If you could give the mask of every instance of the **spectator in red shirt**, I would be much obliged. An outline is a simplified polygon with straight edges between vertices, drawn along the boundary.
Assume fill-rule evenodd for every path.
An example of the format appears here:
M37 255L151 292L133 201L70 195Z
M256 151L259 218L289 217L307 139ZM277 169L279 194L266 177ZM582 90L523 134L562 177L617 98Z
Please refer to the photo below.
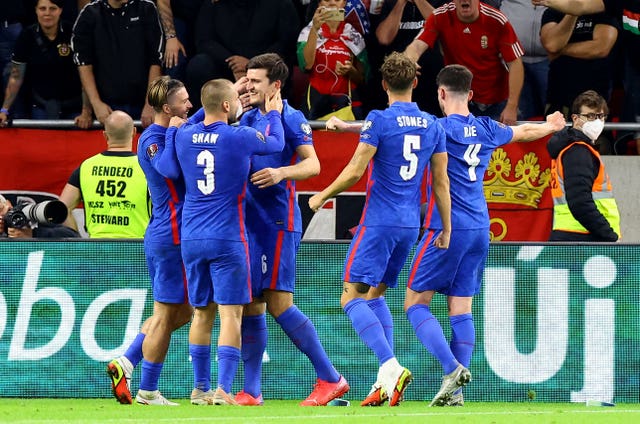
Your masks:
M517 121L518 102L524 79L524 71L521 58L524 52L515 32L505 15L500 11L477 0L454 0L434 10L426 21L423 29L404 52L416 62L428 48L433 48L438 39L442 44L445 65L460 64L470 69L474 76L472 85L473 99L469 104L471 113L490 117L511 126Z

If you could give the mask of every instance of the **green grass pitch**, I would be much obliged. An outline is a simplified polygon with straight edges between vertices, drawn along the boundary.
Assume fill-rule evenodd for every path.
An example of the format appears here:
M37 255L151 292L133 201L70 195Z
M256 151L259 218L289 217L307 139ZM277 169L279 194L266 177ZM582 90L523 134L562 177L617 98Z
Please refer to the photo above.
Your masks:
M386 424L434 422L443 423L554 423L558 424L599 423L631 423L640 421L640 404L619 404L614 407L588 407L584 404L527 402L517 403L492 402L488 403L468 402L464 407L430 408L426 402L405 401L399 407L359 407L357 401L352 401L352 405L347 407L298 407L298 401L279 401L269 400L261 407L201 406L190 405L188 400L178 400L181 406L173 407L130 405L119 405L114 399L14 399L2 398L0 402L0 422L18 424L108 423L115 424L142 423L192 424L199 423L313 423L329 423L333 424L350 423L382 423Z

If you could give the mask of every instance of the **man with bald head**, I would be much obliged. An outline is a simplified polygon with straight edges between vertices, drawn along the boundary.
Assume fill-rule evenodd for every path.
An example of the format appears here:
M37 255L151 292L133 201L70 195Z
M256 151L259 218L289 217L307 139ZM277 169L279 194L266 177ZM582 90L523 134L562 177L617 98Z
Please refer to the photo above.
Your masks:
M60 196L60 200L66 204L70 212L65 225L77 230L77 224L71 212L82 201L84 205L85 228L90 238L142 238L149 222L151 206L145 176L138 162L136 154L132 152L132 142L136 131L131 117L123 111L114 111L105 119L104 137L107 143L107 150L85 160L71 175Z

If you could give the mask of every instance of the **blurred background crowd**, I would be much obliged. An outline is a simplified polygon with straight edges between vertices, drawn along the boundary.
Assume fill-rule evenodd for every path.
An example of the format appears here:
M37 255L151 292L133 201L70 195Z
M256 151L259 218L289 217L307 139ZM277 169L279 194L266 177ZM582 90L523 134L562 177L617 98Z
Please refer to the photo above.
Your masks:
M381 88L380 63L390 51L403 51L418 35L429 47L420 57L421 76L413 98L423 110L441 116L436 96L435 76L445 63L460 62L475 71L476 96L472 111L512 124L514 120L540 120L551 111L560 110L568 117L571 102L579 93L592 88L605 98L610 104L609 122L640 122L637 88L640 81L638 14L610 10L577 16L523 0L452 0L137 0L3 0L0 10L0 67L2 75L0 126L8 126L13 119L73 119L79 128L90 128L95 118L102 123L113 110L123 110L146 126L151 122L152 110L145 100L147 84L162 73L184 81L195 108L199 106L200 87L211 78L227 78L234 81L245 75L247 60L264 52L277 52L292 70L283 95L313 121L347 108L355 119L363 119L369 110L385 108L386 96ZM637 154L640 132L606 133L599 145L601 153ZM628 142L620 152L614 152L614 143L623 136Z

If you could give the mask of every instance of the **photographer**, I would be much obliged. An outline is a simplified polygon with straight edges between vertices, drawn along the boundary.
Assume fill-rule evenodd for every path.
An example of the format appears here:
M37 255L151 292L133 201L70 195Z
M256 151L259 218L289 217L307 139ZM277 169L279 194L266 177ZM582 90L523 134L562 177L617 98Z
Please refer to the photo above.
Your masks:
M0 239L5 237L12 238L73 238L80 237L79 233L70 228L58 224L54 224L46 222L32 222L31 219L27 220L26 225L21 227L16 228L10 224L11 219L4 219L8 215L10 216L16 213L23 213L14 209L11 202L0 194Z

